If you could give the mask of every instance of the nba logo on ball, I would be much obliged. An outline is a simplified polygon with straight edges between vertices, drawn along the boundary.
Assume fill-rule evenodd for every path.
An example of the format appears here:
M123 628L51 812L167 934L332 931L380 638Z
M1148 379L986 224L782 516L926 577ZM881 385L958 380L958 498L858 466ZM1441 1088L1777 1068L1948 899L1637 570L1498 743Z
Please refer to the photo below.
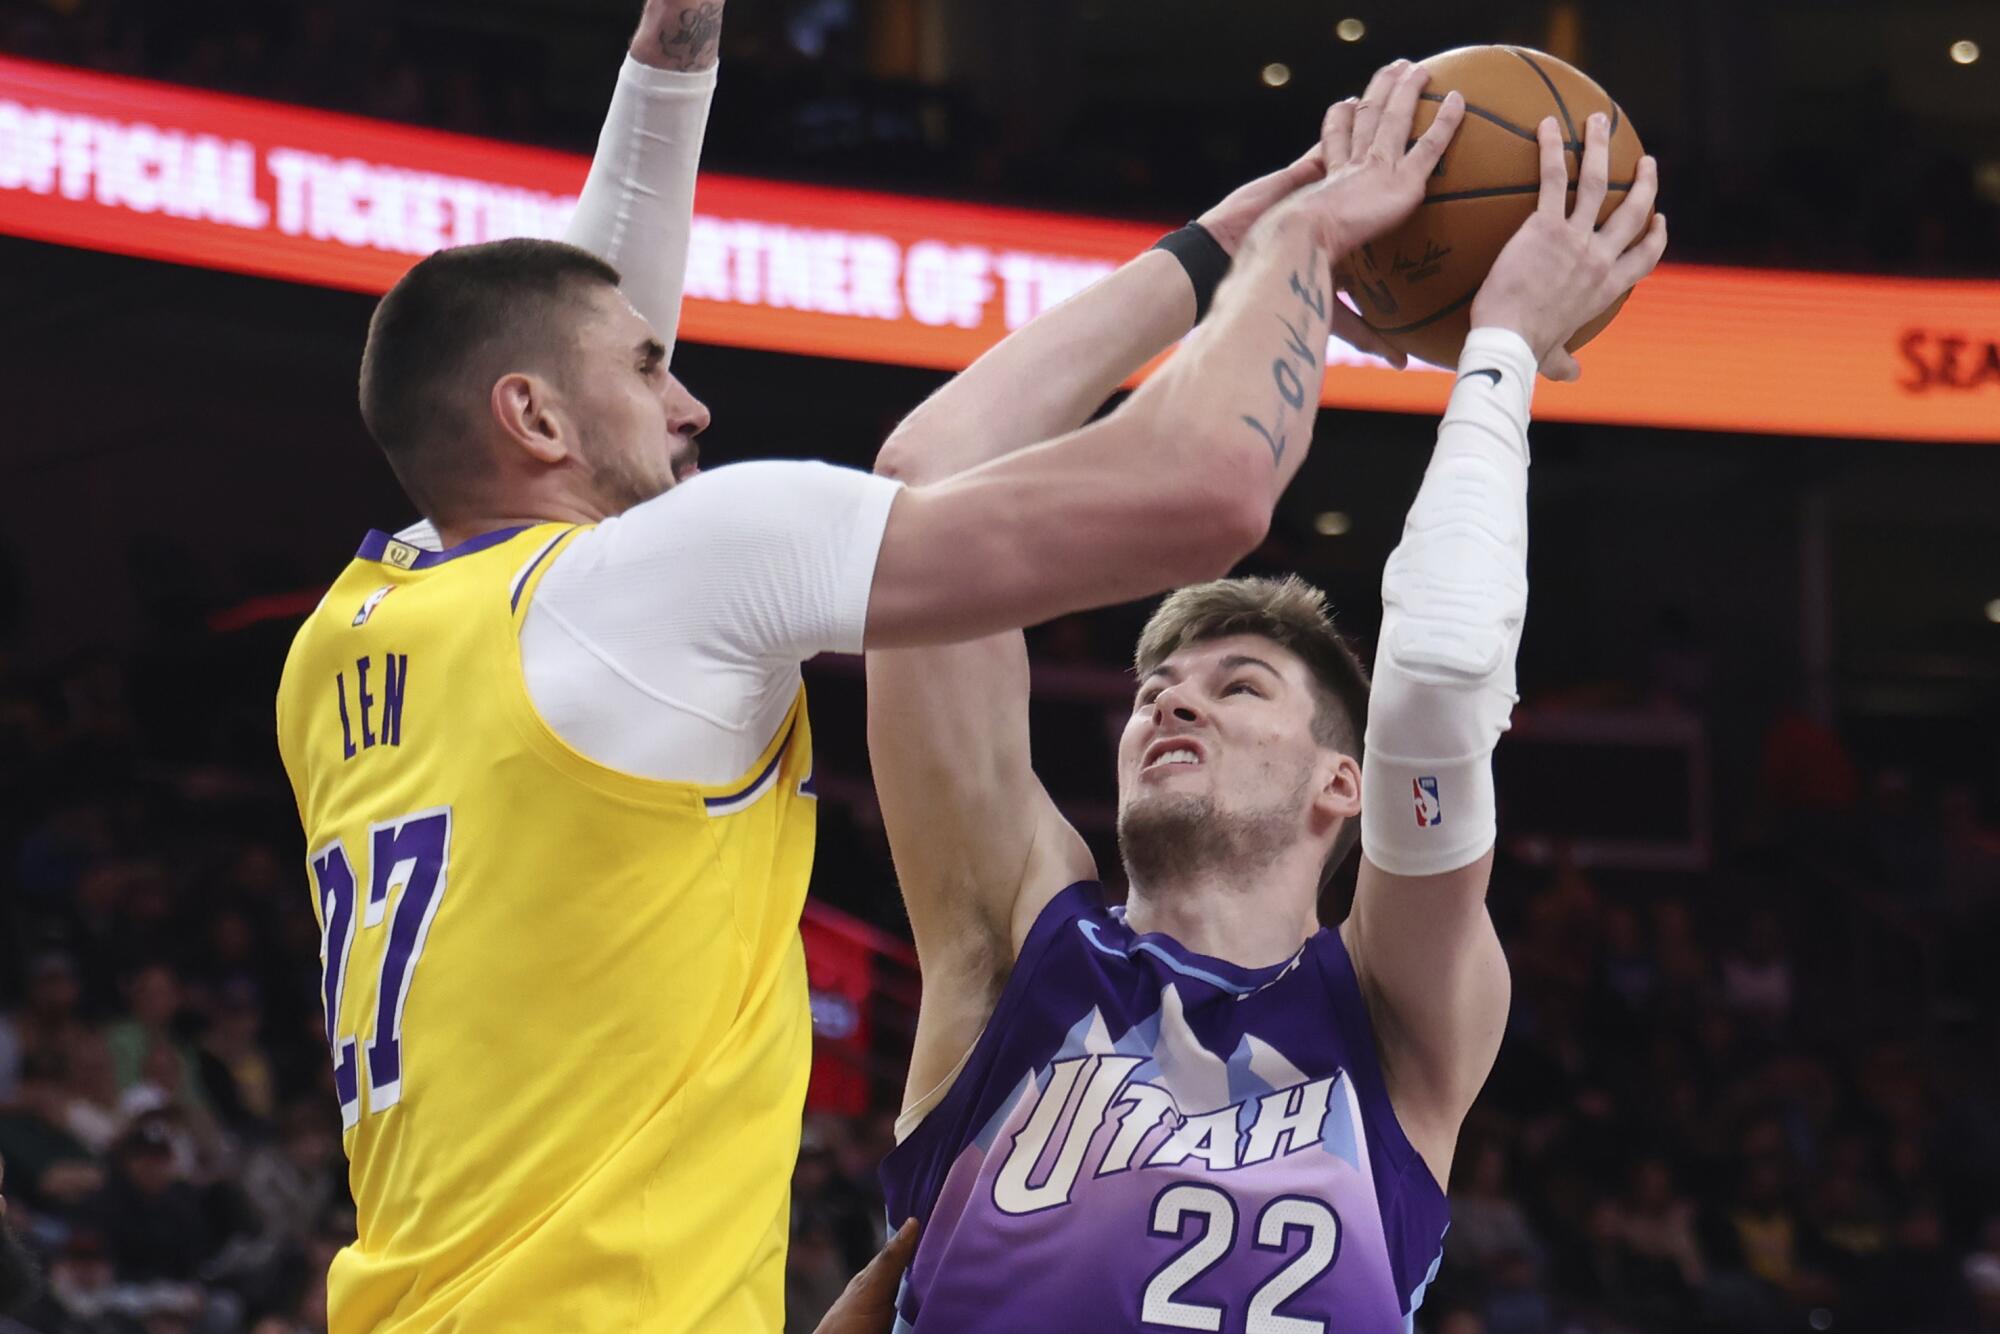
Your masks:
M1413 779L1413 789L1417 822L1420 828L1435 827L1443 822L1438 783L1435 777L1424 776Z

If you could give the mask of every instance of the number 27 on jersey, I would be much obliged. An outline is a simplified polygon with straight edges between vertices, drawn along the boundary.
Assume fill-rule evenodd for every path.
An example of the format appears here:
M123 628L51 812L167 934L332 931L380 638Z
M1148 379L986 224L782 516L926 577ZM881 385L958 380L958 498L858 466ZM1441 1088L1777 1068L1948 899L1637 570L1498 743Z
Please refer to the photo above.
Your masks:
M322 999L344 1129L357 1125L362 1115L361 1066L367 1068L367 1113L378 1114L399 1101L403 1091L402 1026L410 987L445 888L451 833L451 809L446 805L372 824L368 831L364 863L358 863L340 838L312 853L309 859L321 910ZM348 963L357 932L380 928L387 918L389 935L376 982L373 1033L364 1043L341 1031L342 1004L348 982ZM365 896L358 893L363 873L368 887Z

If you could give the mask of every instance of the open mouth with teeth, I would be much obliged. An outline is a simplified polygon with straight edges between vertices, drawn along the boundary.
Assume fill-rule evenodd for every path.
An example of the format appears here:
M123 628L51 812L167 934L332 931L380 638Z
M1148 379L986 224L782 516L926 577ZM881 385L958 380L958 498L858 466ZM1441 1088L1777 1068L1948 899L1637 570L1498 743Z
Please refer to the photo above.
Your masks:
M1145 755L1141 772L1150 772L1177 766L1199 767L1206 760L1199 746L1177 739L1168 739L1154 743Z

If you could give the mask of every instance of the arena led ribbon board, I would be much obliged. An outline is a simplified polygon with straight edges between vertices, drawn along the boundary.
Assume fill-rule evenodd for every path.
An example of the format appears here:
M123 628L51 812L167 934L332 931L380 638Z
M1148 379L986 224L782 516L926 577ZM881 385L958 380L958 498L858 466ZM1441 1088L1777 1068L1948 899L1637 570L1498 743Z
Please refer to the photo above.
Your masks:
M589 167L584 157L18 60L0 59L0 234L365 292L380 292L431 249L513 235L559 236ZM1613 331L1587 350L1583 382L1540 389L1537 418L1679 428L1935 441L2000 442L2000 282L1895 279L1667 264L1635 294ZM697 195L681 335L715 344L947 369L959 369L999 338L1151 244L1157 226L703 174ZM1334 406L1426 413L1441 411L1450 381L1444 374L1394 371L1337 344L1330 346L1323 401Z

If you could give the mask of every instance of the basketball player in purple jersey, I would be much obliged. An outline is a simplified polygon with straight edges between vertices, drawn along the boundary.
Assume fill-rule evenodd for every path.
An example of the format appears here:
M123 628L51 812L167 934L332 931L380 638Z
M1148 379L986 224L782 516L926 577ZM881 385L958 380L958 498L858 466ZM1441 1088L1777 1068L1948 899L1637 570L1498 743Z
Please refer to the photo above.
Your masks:
M1508 969L1484 903L1496 830L1490 756L1515 699L1513 661L1525 610L1527 422L1535 372L1574 377L1566 339L1655 266L1666 243L1651 159L1602 230L1592 227L1606 193L1607 126L1593 118L1571 213L1564 151L1552 120L1542 126L1540 203L1483 285L1435 452L1383 581L1385 615L1373 684L1332 627L1320 595L1297 580L1228 580L1181 590L1160 608L1138 646L1139 691L1118 751L1119 831L1130 891L1122 909L1104 904L1091 854L1035 778L1029 753L1027 656L1019 633L948 648L870 653L869 720L876 781L926 980L898 1145L882 1168L892 1218L917 1217L924 1231L897 1305L899 1331L1207 1330L1241 1334L1376 1334L1411 1329L1448 1223L1444 1191L1459 1125L1495 1058L1509 1001ZM949 475L1073 424L1194 319L1188 283L1172 264L1148 255L1005 344L926 404L885 448L877 469L911 480ZM1423 73L1400 62L1328 115L1321 150L1328 181L1274 207L1257 228L1290 226L1315 192L1355 184L1395 197L1426 169L1403 155ZM1270 401L1239 404L1246 432L1302 439L1309 418L1276 429L1270 408L1297 399L1283 317L1226 331L1274 357ZM1358 839L1364 854L1353 912L1336 931L1317 927L1321 886ZM1225 331L1206 323L1181 355L1201 354ZM1329 257L1349 252L1350 238L1320 230Z

